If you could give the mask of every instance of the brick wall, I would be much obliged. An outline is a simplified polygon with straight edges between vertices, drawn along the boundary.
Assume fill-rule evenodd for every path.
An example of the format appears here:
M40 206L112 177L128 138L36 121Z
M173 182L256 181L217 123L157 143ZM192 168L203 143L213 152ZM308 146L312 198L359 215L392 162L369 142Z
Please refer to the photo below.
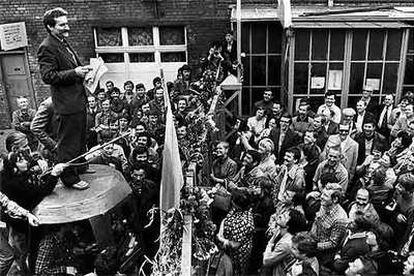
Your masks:
M234 5L237 0L106 0L17 0L2 0L0 4L0 24L14 22L25 21L29 43L28 52L29 66L36 98L39 103L49 95L48 87L41 81L36 60L36 51L46 34L42 21L42 15L48 9L59 6L68 11L71 28L70 40L84 62L95 55L92 27L101 26L127 26L180 24L187 26L189 63L195 65L200 57L208 52L207 46L210 41L222 38L225 30L229 27L229 5ZM374 4L394 4L413 5L413 0L363 0L334 0L336 5ZM294 5L305 5L326 4L328 0L292 0ZM243 5L253 4L258 5L275 5L277 0L243 0ZM3 106L7 101L0 81L0 124L5 117L1 115L7 109Z
M4 87L2 82L0 82L0 126L7 127L10 125L10 116L8 110L8 103Z
M0 24L21 21L25 21L29 43L28 52L29 66L36 98L39 103L49 95L49 88L41 81L36 60L36 51L46 34L42 21L42 15L48 9L59 6L68 11L71 30L70 40L84 62L95 56L93 36L93 28L97 26L129 26L152 25L171 25L178 24L187 26L189 63L194 65L203 54L207 53L208 42L222 37L224 30L229 27L228 16L228 6L232 1L206 0L158 0L157 5L151 0L122 0L106 1L90 0L58 1L37 0L27 1L0 1Z

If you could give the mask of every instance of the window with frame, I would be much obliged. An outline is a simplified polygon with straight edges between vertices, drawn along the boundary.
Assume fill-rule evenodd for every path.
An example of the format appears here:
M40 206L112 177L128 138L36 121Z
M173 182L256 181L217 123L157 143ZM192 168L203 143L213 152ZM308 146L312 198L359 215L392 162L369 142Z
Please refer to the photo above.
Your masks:
M354 29L350 30L340 29L300 29L295 31L295 47L293 86L293 104L300 98L310 97L312 106L315 110L324 100L323 95L328 91L337 91L337 97L336 104L355 108L357 101L361 98L363 86L368 85L374 88L373 97L378 97L381 102L384 94L397 92L398 77L403 37L403 29Z
M138 26L140 27L94 28L95 44L95 50L98 56L102 57L108 68L108 75L122 82L128 79L136 79L152 88L152 78L159 75L159 71L158 64L164 69L164 73L167 80L175 79L177 70L181 66L187 62L187 47L186 30L184 26Z
M111 28L95 28L96 51L107 63L128 62L134 63L159 61L162 62L187 62L186 29L181 26L161 26L159 27L133 27Z
M324 94L329 90L337 92L336 103L339 106L341 99L340 93L342 88L344 61L345 63L345 40L346 32L342 30L315 29L317 30L299 29L295 31L295 43L294 80L294 89L293 104L295 105L299 98L309 97L311 105L314 109L323 104L324 98ZM329 76L332 78L329 83Z
M281 78L281 66L282 44L283 30L281 26L278 22L254 23L249 22L247 23L242 23L242 43L241 47L246 56L242 59L244 71L243 76L242 101L242 115L251 115L253 110L253 106L255 102L263 99L263 92L266 87L270 87L276 100L280 100Z
M403 33L401 29L390 29L386 30L380 29L372 29L370 30L362 29L352 31L352 48L350 68L350 76L349 89L348 106L355 107L357 102L362 96L363 84L374 87L373 97L378 97L380 102L385 94L390 93L395 94L397 87L398 75L400 63L400 56Z
M403 92L412 91L414 91L414 31L412 28L409 32L408 44L406 57L406 61L405 72L404 77Z

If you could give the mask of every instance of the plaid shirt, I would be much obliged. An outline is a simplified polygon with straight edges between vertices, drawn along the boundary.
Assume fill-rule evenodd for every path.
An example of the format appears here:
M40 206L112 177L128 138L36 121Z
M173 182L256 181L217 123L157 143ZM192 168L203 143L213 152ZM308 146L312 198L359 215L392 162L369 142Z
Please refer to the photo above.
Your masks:
M335 249L340 245L346 233L347 220L347 214L339 204L337 204L330 210L326 210L323 206L321 209L316 215L316 219L312 226L311 234L315 236L318 242L318 249L322 251L326 250Z
M72 259L70 255L69 249L58 239L56 235L52 233L47 235L40 243L35 268L35 275L43 276L44 275L57 275L55 276L67 275L66 271L66 267L70 265Z

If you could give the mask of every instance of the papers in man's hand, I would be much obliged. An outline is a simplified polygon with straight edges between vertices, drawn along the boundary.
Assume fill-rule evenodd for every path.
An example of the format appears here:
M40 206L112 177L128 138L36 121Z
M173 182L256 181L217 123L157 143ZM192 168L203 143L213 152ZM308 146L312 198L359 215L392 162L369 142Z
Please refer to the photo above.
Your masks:
M89 66L93 69L87 73L85 77L85 87L92 93L94 93L101 77L108 71L108 69L104 64L104 62L101 57L97 58L91 58L90 60L90 64Z

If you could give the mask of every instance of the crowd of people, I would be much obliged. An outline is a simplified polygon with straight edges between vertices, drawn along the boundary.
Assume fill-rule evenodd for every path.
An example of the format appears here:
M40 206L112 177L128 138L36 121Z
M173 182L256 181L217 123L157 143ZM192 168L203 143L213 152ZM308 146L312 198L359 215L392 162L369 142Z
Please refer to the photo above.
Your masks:
M335 94L330 92L325 93L325 104L313 109L308 98L301 99L296 111L291 115L280 102L274 101L272 91L267 89L263 92L263 100L255 103L254 116L236 123L236 133L229 140L218 143L211 177L218 191L224 189L232 194L233 201L230 207L223 204L223 196L212 207L213 220L220 225L218 240L228 258L226 263L232 263L233 275L413 275L412 263L414 227L413 222L414 195L413 150L414 120L413 105L414 93L408 91L396 105L393 94L385 94L381 103L375 98L371 87L364 87L361 98L355 106L342 109L335 105Z
M269 88L264 91L262 100L254 104L254 117L236 119L229 139L212 144L214 156L210 175L200 178L199 185L213 187L216 197L212 204L211 215L217 227L217 244L222 250L220 260L224 266L216 266L217 275L355 275L381 275L412 274L414 187L414 146L412 138L414 133L414 93L407 93L396 106L392 94L385 95L382 104L376 103L370 88L366 87L355 108L341 109L335 105L335 94L328 92L325 96L325 103L313 112L308 99L302 99L293 118L281 103L273 100L273 93ZM67 165L62 163L56 164L56 117L50 97L41 103L37 111L30 109L27 98L18 98L19 109L13 113L13 126L18 131L9 135L6 140L7 154L3 157L2 184L2 205L6 206L7 222L12 246L2 260L6 260L2 273L8 270L14 258L22 271L30 272L25 260L30 253L35 275L53 275L85 273L94 269L98 274L110 268L114 274L137 246L149 256L153 256L157 250L157 243L159 222L146 229L149 219L147 212L158 204L165 110L163 81L157 77L148 91L143 84L125 83L122 91L110 81L94 95L88 96L87 123L87 142L90 153L85 158L91 164L104 164L121 171L134 193L128 203L115 212L112 221L117 243L125 248L107 248L100 252L86 223L37 228L29 248L27 225L17 218L27 217L31 225L36 226L37 220L29 211L55 188L58 177ZM193 111L204 105L196 89L203 80L191 80L191 68L185 64L179 71L177 80L167 85L171 99L182 161L186 161L188 145L187 126L191 123ZM139 257L123 267L136 270ZM50 165L54 169L47 175L40 174ZM87 255L90 263L78 261ZM112 144L107 142L128 133ZM122 249L125 256L114 258ZM210 273L216 268L210 264ZM405 270L402 263L407 259Z
M197 185L205 187L212 193L211 217L216 226L216 243L220 251L205 264L208 275L410 275L414 274L414 93L408 92L397 102L392 93L377 97L370 86L363 87L362 96L356 105L342 109L336 105L336 93L326 92L322 106L313 106L309 99L303 98L291 113L270 89L263 89L263 99L255 103L249 118L231 118L233 125L225 140L216 140L221 135L207 135L206 150L195 147L193 137L201 118L208 113L217 85L239 67L235 59L235 43L232 32L228 32L224 43L214 42L198 73L186 64L180 68L175 81L164 84L160 77L155 77L151 88L128 81L119 89L112 80L87 97L86 126L87 155L84 163L107 165L121 172L133 191L131 196L111 212L114 243L104 248L96 242L90 226L86 221L60 225L39 226L39 221L31 212L36 205L54 190L59 178L71 189L87 189L90 185L72 177L67 160L59 155L59 147L70 147L74 129L63 130L65 120L72 120L74 115L56 109L56 99L50 97L43 101L37 110L30 109L28 98L17 99L19 109L13 113L13 127L17 130L7 137L2 159L0 200L7 228L0 228L0 275L6 275L14 261L20 275L82 275L93 272L97 275L114 275L118 273L137 273L145 257L152 259L158 250L159 216L148 217L148 212L158 205L162 166L178 166L178 164L162 164L162 155L165 127L166 91L171 102L182 164L195 161L197 165ZM151 267L143 266L142 271L149 272ZM63 141L63 131L69 140ZM211 132L216 129L203 126Z
M205 133L207 116L217 85L233 69L230 52L223 51L222 43L213 42L206 59L201 61L201 69L195 74L190 66L184 65L177 71L177 80L163 84L161 77L155 77L151 89L141 83L125 82L122 88L115 87L113 80L108 81L94 93L89 93L87 98L85 138L88 151L81 163L107 165L122 173L132 190L132 195L111 211L113 244L102 246L96 242L93 231L87 221L83 221L59 225L39 225L39 220L31 213L38 203L54 191L59 179L67 188L81 190L88 189L90 183L80 180L79 174L96 173L88 167L81 171L75 166L67 164L68 156L62 158L62 151L75 151L80 154L77 144L82 127L76 126L72 128L67 126L82 122L81 113L72 113L62 102L57 110L54 95L41 102L37 110L32 109L28 98L22 97L17 98L18 110L13 112L12 125L16 131L9 134L5 142L6 152L1 157L1 191L2 219L6 224L7 228L0 228L0 275L63 275L83 275L93 272L99 275L114 275L118 272L136 274L146 257L153 258L158 249L159 227L159 215L148 217L148 212L159 205L162 157L165 129L165 117L166 107L164 90L168 90L183 165L191 161L195 150L201 155L194 133L198 135ZM47 66L43 65L42 73L54 83ZM51 14L58 12L58 16L65 16L65 11L56 8ZM229 44L234 41L230 31L227 35ZM152 268L148 265L142 268L147 274ZM202 131L191 131L201 123Z

